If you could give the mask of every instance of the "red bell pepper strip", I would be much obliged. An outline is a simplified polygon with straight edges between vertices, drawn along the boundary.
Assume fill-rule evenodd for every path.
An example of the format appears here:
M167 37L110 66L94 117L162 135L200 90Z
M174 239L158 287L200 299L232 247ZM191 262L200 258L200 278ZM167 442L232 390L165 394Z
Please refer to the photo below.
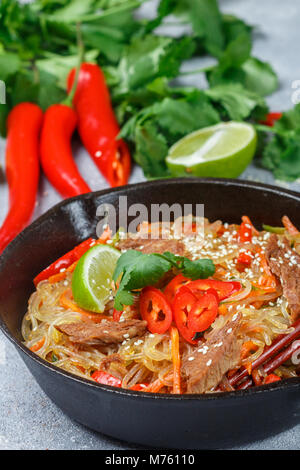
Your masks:
M94 372L91 377L97 382L101 384L108 385L120 388L122 384L121 380L115 377L108 373L107 373L100 370L95 372Z
M194 305L188 316L188 320L187 324L190 329L197 332L203 332L209 328L216 318L218 313L218 307L219 303L215 294L210 290L205 293L202 296Z
M30 103L21 103L14 108L10 113L8 117L7 124L6 169L7 179L9 187L9 210L5 220L0 230L0 253L4 250L9 243L27 226L31 219L35 207L39 176L39 159L38 148L39 136L42 124L43 116L43 112L37 105Z
M120 130L111 102L109 91L101 68L97 64L83 63L80 70L79 81L73 101L78 117L78 129L82 142L101 172L108 181L112 187L128 184L131 168L131 159L128 147L124 140L118 138ZM71 89L74 82L75 70L72 70L68 78L68 92Z
M73 158L71 143L71 138L76 128L77 122L76 112L69 106L65 104L53 104L46 112L41 137L40 150L41 164L44 172L47 178L55 189L60 193L62 197L67 198L90 192L91 190L80 174Z
M63 269L66 269L81 258L91 247L94 242L96 241L92 237L83 242L57 260L40 273L39 275L34 278L34 283L36 287L41 281L46 280L50 277L58 273Z
M149 331L154 334L154 333L161 334L165 333L171 326L173 316L171 307L168 301L162 292L157 289L153 287L148 286L143 289L140 296L140 309L143 320L147 321Z

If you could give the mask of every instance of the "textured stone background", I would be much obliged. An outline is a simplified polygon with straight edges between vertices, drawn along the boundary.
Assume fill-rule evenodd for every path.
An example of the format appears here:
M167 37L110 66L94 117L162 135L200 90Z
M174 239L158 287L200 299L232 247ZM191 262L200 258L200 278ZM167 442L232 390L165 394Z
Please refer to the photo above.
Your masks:
M135 449L134 445L119 442L93 432L75 423L62 413L43 393L23 364L13 347L0 332L0 449ZM299 0L219 0L224 12L236 14L256 26L254 46L254 54L260 58L272 62L280 78L280 90L267 99L273 111L291 108L292 82L300 78L299 59L300 55L299 46L300 41L299 22L300 4ZM298 426L275 437L259 442L255 442L243 447L245 449L300 449L300 424ZM105 188L106 184L94 168L93 164L79 144L75 144L76 160L82 173L90 182L92 189L97 190ZM61 199L46 181L41 181L39 203L36 210L36 217ZM278 184L267 171L250 166L242 177L244 178ZM4 218L7 206L7 190L3 175L0 174L0 223ZM198 75L185 79L186 84L205 86L205 82ZM201 60L185 65L185 70L197 68L209 63L209 59ZM132 183L142 181L144 176L139 168L135 168L131 179ZM155 1L144 6L142 14L152 15ZM0 165L4 163L4 140L0 141ZM300 183L294 183L288 186L300 191Z

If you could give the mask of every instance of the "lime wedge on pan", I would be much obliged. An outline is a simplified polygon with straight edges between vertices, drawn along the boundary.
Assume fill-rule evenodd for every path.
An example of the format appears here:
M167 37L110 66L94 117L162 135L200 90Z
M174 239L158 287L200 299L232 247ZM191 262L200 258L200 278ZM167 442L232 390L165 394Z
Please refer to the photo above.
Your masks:
M170 150L166 160L169 170L173 176L223 177L234 178L238 176L244 171L251 161L255 153L257 142L256 131L252 125L245 123L234 122L232 121L204 128L198 131L192 133L177 142Z
M112 278L116 265L118 259L121 253L117 250L107 245L96 245L87 251L83 257L79 261L74 271L72 282L72 289L74 300L81 308L99 313L103 312L111 294L111 288Z

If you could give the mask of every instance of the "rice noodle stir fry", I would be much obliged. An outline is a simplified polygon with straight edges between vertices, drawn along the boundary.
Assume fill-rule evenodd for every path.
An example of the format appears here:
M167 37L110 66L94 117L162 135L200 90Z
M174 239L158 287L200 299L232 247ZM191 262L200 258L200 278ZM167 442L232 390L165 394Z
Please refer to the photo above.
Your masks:
M266 384L299 375L299 367L290 359L274 367L255 366L262 354L279 339L293 334L300 316L300 262L300 234L288 218L283 216L283 227L266 227L259 232L246 215L239 225L201 219L201 231L193 218L186 233L178 233L178 219L168 229L162 224L142 224L138 233L127 237L121 231L112 239L108 229L100 240L85 242L77 248L76 257L74 250L64 257L66 268L53 264L37 277L35 292L31 295L22 326L22 334L26 346L42 358L60 368L76 375L105 384L133 390L160 393L212 393L246 387ZM161 262L166 264L164 275L153 283L141 285L141 275L137 284L126 291L132 300L120 308L115 307L125 274L116 282L112 281L110 294L101 313L86 309L75 301L72 281L77 264L88 249L99 243L116 247L122 256L134 253L140 261L139 270L143 261L148 259L156 268ZM236 384L232 378L243 370L247 371L246 377ZM201 266L202 277L195 278L195 269L200 273L199 260L206 260ZM144 233L151 234L149 239L143 240ZM154 230L159 238L151 239ZM136 265L132 264L128 271L132 272Z

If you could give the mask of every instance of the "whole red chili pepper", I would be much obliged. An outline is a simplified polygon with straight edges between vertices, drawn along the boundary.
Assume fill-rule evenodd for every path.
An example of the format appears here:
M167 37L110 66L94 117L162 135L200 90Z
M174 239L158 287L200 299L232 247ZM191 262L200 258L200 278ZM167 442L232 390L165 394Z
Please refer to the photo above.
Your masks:
M67 198L90 192L91 190L80 174L74 162L71 145L71 138L77 126L77 116L72 103L78 82L79 75L83 54L83 47L80 29L78 26L77 36L79 55L79 63L75 73L75 77L73 86L67 99L63 103L51 105L46 112L41 137L40 151L41 155L41 163L44 171L47 177L52 184L63 197Z
M10 205L8 214L0 230L0 254L17 234L23 230L30 221L32 215L35 208L39 177L39 157L38 153L39 135L42 124L43 116L43 112L37 105L30 103L22 103L13 108L8 117L7 126L6 169L7 179L9 187L9 197Z
M79 134L84 145L100 170L112 187L127 184L130 175L131 165L130 153L127 144L121 139L117 139L120 129L112 107L109 91L102 71L99 66L94 64L84 63L81 66L78 84L73 101L78 115L78 128ZM68 80L68 92L72 87L74 82L75 70L73 69L70 74Z
M76 128L77 122L76 111L66 104L53 104L46 112L41 137L40 150L41 162L43 170L49 181L64 198L68 198L92 191L91 190L80 174L74 161L71 146L71 138Z

